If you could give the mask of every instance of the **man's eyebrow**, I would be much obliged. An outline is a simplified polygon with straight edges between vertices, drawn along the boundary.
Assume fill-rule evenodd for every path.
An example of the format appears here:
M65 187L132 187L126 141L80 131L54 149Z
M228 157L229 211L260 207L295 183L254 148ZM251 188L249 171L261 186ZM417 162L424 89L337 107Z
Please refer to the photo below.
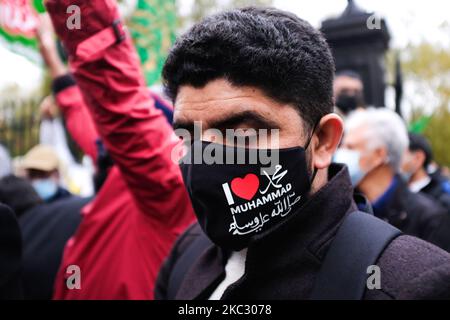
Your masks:
M209 128L224 129L231 129L236 126L242 123L249 122L255 123L257 127L261 128L274 129L279 128L278 124L274 121L263 116L255 112L249 111L247 110L242 112L236 113L229 116L223 117L225 118L215 120L209 123Z

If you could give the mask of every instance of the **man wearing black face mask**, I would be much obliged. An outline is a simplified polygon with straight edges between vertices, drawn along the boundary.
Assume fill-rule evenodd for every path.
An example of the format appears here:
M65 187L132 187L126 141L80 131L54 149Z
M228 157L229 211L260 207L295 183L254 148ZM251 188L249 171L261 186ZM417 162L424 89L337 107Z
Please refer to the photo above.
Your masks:
M358 73L349 70L345 70L336 73L333 85L333 90L335 99L335 103L339 111L345 116L351 112L359 108L364 108L365 106L363 90L363 83L361 78Z
M362 286L344 282L334 288L327 285L327 275L338 272L339 277L357 276L354 266L379 243L377 237L391 226L365 213L358 213L347 168L330 162L340 140L343 129L342 119L333 113L332 82L334 71L333 59L324 38L306 22L292 14L273 9L245 8L219 14L207 18L178 39L167 60L163 73L167 91L175 103L174 126L187 132L201 130L201 138L195 140L181 163L182 172L198 221L180 237L160 272L155 294L158 299L299 299L320 298L365 299L450 298L450 255L434 246L413 237L400 235L395 231L370 264L376 264L381 270L381 288L370 290L366 288L367 264L360 275L365 276ZM223 141L220 133L233 129L244 135L257 138L241 147L227 137ZM258 135L260 129L277 129L278 145L269 144ZM359 222L353 224L355 217L370 218L376 225L375 229L360 228ZM272 160L272 167L262 160L266 150ZM372 237L359 242L362 233ZM348 263L346 269L338 268L343 262ZM246 160L239 165L238 158Z

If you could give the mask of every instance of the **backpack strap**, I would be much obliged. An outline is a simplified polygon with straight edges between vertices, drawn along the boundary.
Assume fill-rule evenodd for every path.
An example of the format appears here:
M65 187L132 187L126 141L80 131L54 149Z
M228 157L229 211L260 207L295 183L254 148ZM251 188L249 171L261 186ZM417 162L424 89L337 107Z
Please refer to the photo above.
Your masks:
M391 241L401 234L401 231L385 222L369 214L358 211L348 215L339 229L326 255L314 285L310 299L315 300L361 300L364 295L368 276L367 269L370 265L374 265L377 261L381 254Z
M175 264L170 275L168 284L167 299L170 300L175 300L178 291L186 274L189 270L193 263L212 243L202 232L189 246L182 254Z

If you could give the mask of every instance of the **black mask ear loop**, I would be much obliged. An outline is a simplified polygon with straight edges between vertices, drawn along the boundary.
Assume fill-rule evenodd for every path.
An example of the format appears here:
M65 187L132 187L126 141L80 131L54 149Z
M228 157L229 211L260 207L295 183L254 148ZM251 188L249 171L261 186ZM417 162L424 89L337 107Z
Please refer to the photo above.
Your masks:
M309 147L316 130L320 122L321 118L314 124L313 130L310 137L309 138L308 142L305 146L305 152ZM317 174L318 170L317 168L314 168L314 170L310 180L310 184L311 186Z

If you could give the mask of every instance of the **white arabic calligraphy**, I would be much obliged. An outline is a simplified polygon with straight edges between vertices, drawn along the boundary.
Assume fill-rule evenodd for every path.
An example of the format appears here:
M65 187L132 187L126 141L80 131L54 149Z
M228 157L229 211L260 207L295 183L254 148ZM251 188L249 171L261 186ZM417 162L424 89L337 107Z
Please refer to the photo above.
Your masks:
M292 209L292 206L299 202L302 196L298 196L291 204L290 198L295 197L295 193L293 193L285 197L281 200L280 200L274 203L277 207L274 209L273 208L271 216L274 217L279 215L282 217L284 217L288 215ZM277 210L275 213L276 208Z
M264 225L266 223L270 220L270 216L266 213L263 217L261 212L260 214L259 212L259 217L256 217L252 220L243 226L239 226L236 220L236 218L233 214L233 221L230 225L230 227L229 232L234 231L232 235L245 235L251 233L260 231Z
M233 231L233 235L244 235L252 233L261 231L264 225L271 220L271 218L275 217L279 215L283 217L287 216L291 211L293 206L301 200L301 196L296 197L292 203L291 198L295 197L295 192L280 200L274 204L278 207L274 209L273 208L271 216L268 213L263 216L260 211L259 215L249 222L242 226L239 225L234 214L233 217L233 221L230 225L229 232Z
M282 187L281 183L280 185L280 180L286 175L288 171L286 170L282 172L279 171L283 168L282 167L281 165L276 165L275 167L275 171L272 177L272 178L268 175L266 171L263 171L264 175L266 176L269 181L269 183L265 189L261 191L260 189L260 193L264 195L268 190L270 186L272 186L278 189Z

